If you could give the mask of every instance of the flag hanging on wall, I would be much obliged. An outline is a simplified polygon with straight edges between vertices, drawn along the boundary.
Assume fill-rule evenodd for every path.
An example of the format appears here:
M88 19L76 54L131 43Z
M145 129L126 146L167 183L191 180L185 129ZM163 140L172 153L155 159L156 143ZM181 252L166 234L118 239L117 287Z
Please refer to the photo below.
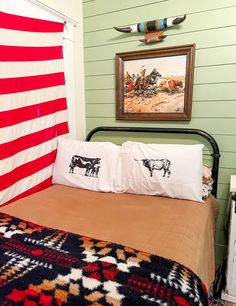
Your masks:
M67 113L63 56L63 34L64 24L57 22L26 17L0 12L0 205L5 204L51 185L52 169L56 154L57 136L68 133Z

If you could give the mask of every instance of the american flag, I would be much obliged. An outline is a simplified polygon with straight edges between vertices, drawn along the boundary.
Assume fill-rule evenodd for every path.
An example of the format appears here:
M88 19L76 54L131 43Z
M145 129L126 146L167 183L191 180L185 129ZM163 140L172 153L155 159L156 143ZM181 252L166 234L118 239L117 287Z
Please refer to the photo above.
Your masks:
M0 134L0 204L5 204L51 185L52 169L56 154L57 136L68 133L67 112L65 84L63 56L63 23L26 17L0 12Z

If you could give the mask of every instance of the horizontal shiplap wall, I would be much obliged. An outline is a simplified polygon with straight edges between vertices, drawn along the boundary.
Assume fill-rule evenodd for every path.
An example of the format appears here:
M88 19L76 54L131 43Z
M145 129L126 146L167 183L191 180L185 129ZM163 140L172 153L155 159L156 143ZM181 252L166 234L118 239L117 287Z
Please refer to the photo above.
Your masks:
M218 142L221 152L218 193L218 198L220 205L220 212L217 224L217 236L216 240L217 262L221 261L226 252L226 240L223 229L226 216L229 193L229 180L231 174L236 174L236 17L236 0L201 0L197 1L191 0L159 0L155 1L141 0L122 0L118 1L96 0L83 0L84 28L86 104L86 118L87 132L98 125L168 127L183 127L200 128L212 134ZM188 122L162 122L116 121L115 116L115 53L180 45L196 43L196 50L194 79L192 120ZM139 42L140 34L125 34L114 31L113 26L121 26L130 25L142 21L182 15L186 13L187 17L184 23L176 27L171 28L166 31L167 37L162 43L154 45L145 45Z

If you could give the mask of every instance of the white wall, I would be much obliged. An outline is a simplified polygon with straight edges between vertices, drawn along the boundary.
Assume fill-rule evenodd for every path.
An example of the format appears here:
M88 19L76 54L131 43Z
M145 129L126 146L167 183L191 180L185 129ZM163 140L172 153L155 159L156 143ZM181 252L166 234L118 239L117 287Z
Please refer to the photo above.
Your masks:
M74 48L75 78L75 91L76 109L76 113L77 133L76 137L79 139L84 139L85 135L85 107L84 84L84 67L83 44L83 25L82 4L82 0L41 0L41 2L53 8L63 14L77 21L78 23L77 27L75 27L74 36Z

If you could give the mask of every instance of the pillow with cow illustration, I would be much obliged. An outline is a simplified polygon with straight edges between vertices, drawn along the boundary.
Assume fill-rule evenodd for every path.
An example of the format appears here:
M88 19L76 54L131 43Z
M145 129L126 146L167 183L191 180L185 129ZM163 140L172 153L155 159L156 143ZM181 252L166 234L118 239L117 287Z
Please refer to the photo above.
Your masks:
M121 148L117 170L116 183L115 187L117 192L125 192L138 194L155 195L191 200L202 202L202 167L203 163L202 156L203 145L199 144L195 145L156 144L147 144L129 141L124 143Z
M57 156L53 170L53 183L61 184L76 187L97 191L110 192L114 191L114 181L119 152L120 152L120 146L114 144L109 142L88 142L59 137L58 142Z

